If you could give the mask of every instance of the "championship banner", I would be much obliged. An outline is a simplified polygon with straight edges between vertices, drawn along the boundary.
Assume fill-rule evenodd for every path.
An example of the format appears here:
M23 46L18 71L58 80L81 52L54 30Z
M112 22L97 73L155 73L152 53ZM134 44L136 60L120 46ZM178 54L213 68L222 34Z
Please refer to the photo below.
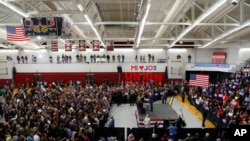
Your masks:
M51 41L51 51L53 52L57 52L58 50L58 41Z
M79 40L79 51L86 51L85 40Z
M98 40L93 40L92 43L93 47L93 51L99 51L100 49L100 41Z
M111 40L107 41L106 42L107 51L114 51L114 41L109 41Z
M65 40L65 51L72 51L72 41L70 40Z
M183 79L183 63L181 59L168 59L168 78L173 79Z

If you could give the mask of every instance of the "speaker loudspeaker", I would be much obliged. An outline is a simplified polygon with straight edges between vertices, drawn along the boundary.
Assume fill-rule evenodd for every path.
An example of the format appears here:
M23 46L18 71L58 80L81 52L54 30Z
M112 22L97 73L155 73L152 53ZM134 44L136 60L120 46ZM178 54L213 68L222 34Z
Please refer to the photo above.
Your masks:
M94 74L86 74L86 79L87 81L92 83L94 80Z
M168 66L166 66L165 71L165 78L168 78Z
M16 74L17 72L16 67L13 67L12 70L13 74Z
M122 73L122 68L123 67L119 66L117 68L118 73Z
M37 82L41 82L41 75L39 74L34 74L34 81Z

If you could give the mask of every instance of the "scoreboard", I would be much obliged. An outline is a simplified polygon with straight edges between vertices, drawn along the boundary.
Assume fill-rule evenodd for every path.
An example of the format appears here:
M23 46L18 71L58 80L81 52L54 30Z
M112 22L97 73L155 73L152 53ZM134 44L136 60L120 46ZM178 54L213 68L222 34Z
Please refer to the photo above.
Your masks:
M31 17L29 18L22 18L22 23L24 30L24 34L27 36L61 36L62 25L62 21L63 21L62 17Z

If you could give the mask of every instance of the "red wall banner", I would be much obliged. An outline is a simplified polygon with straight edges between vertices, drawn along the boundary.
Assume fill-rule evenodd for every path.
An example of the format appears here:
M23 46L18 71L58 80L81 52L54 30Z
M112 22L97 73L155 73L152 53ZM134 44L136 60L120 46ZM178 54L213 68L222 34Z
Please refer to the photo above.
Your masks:
M58 50L58 41L51 41L51 51L53 52L57 52Z
M66 40L65 43L65 51L72 51L72 41L70 40Z
M93 47L93 51L99 51L100 49L100 41L98 40L93 40L92 43Z
M107 51L114 51L114 41L109 41L111 40L107 41L106 40Z
M79 51L86 51L86 49L85 40L79 40Z

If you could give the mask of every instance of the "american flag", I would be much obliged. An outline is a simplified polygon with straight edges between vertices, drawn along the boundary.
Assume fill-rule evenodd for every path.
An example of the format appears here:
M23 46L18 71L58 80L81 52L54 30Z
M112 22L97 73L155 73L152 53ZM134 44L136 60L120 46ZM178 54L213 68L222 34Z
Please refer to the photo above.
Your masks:
M6 26L7 34L7 40L10 41L25 41L30 40L30 38L24 35L23 27L21 26Z
M194 74L190 74L190 75L189 85L198 86L202 86L200 87L204 86L208 86L209 84L209 75Z

